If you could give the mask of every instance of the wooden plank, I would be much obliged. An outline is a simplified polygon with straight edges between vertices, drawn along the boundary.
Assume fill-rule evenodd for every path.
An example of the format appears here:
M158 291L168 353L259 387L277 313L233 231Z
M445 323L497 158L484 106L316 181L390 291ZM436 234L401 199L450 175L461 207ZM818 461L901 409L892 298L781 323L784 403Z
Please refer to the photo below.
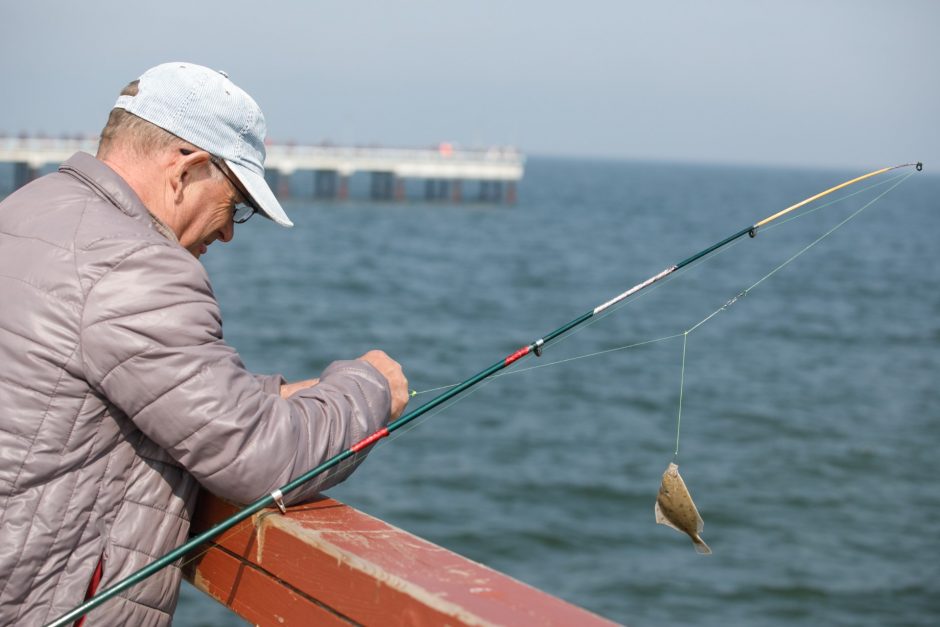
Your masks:
M245 618L257 622L262 611L275 611L270 605L260 605L255 590L249 590L248 581L255 585L259 573L325 612L365 625L413 626L428 625L576 625L588 627L615 624L602 618L331 499L325 499L291 508L285 516L276 510L266 510L225 533L217 542L227 558L208 552L191 572L195 584L241 614L241 597L249 594L252 615ZM194 523L193 531L200 531L237 510L232 505L203 494ZM265 592L263 596L274 598L275 592ZM314 621L312 613L304 620Z
M187 567L187 577L196 587L250 622L263 627L305 626L313 624L326 627L349 627L353 623L294 590L283 582L258 569L245 560L240 559L217 547L213 547L203 553Z

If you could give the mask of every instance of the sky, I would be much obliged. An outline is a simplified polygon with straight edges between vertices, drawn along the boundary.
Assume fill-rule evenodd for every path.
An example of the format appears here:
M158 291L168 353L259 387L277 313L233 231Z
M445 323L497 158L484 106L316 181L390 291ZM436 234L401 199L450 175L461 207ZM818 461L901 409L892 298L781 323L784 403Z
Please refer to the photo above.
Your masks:
M446 141L464 147L513 145L530 155L791 166L873 168L918 160L940 167L940 36L940 0L718 0L706 1L548 0L261 2L226 1L76 2L40 1L3 3L0 14L0 134L97 134L120 89L149 67L166 61L189 61L221 69L258 101L267 116L269 137L275 141L424 147Z

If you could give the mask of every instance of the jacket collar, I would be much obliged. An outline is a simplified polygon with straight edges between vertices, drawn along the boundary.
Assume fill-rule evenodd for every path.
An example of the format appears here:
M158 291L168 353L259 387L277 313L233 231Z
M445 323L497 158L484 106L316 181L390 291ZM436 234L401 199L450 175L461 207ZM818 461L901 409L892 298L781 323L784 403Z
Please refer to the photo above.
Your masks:
M171 229L148 210L137 195L118 173L111 169L108 165L89 154L82 152L77 152L59 167L59 171L73 176L83 182L125 214L146 223L169 240L178 243L178 239Z

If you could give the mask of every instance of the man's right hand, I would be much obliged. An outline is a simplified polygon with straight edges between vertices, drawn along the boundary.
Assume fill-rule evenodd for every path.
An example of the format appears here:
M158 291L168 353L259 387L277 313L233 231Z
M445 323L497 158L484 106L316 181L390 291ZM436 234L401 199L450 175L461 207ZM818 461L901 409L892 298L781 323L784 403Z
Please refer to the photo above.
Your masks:
M357 359L367 362L377 369L388 381L391 392L391 420L395 420L400 416L408 402L408 383L399 364L388 356L383 350L372 350Z

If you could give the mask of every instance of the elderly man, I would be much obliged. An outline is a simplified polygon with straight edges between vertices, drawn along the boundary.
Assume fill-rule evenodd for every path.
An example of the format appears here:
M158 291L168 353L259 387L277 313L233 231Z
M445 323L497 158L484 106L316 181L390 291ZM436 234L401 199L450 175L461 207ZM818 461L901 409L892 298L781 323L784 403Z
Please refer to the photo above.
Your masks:
M0 206L0 579L0 624L34 625L50 621L82 602L97 587L106 587L185 541L198 487L243 504L272 491L398 417L407 402L407 383L398 364L380 351L330 365L318 378L287 385L280 376L258 376L246 370L237 353L223 341L219 308L199 258L214 241L231 241L236 225L257 213L284 226L292 225L263 178L265 120L257 104L223 74L187 62L155 66L123 90L103 131L97 158L79 152L52 173L10 195ZM177 601L180 570L171 566L89 614L91 625L168 625ZM351 463L291 496L295 502L344 479L355 467Z

